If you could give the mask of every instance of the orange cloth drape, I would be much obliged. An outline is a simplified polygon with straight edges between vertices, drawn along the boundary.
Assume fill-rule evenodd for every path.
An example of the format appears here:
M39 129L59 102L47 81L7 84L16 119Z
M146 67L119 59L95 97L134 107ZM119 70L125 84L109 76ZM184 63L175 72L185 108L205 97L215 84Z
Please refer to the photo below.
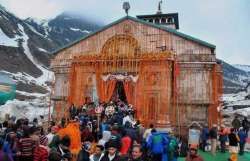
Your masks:
M110 80L106 82L105 81L106 91L105 100L106 102L110 101L111 98L113 94L114 90L116 86L116 82L118 81L114 80Z
M60 138L63 138L65 136L69 136L70 140L70 149L71 153L76 154L78 154L81 149L81 136L79 128L79 123L77 122L71 122L73 123L69 123L66 128L64 128L60 130L59 129L58 136L59 134Z
M97 70L96 74L97 88L97 92L99 99L100 102L108 102L111 98L116 85L116 80L110 80L106 81L106 82L102 80L101 75L98 69Z
M105 82L102 80L101 75L100 66L97 65L96 68L96 75L97 91L98 97L100 102L105 102Z
M129 104L133 104L132 100L133 102L133 91L134 93L133 89L134 91L132 81L124 81L123 84L126 96L127 100Z

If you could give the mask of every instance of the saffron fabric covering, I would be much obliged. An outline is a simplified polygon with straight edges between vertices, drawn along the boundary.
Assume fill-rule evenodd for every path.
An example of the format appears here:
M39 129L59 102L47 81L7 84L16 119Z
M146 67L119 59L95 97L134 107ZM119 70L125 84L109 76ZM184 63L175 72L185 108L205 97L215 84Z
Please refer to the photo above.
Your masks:
M81 136L79 128L79 123L77 122L72 122L68 124L67 127L60 130L59 129L58 136L59 134L60 138L64 138L63 137L68 135L69 136L71 141L70 145L70 149L71 153L76 154L78 154L81 149Z
M98 73L96 77L97 83L97 90L98 96L101 102L106 102L110 101L111 98L116 85L117 80L112 80L104 81L102 80L100 75Z
M123 81L124 88L127 100L129 104L133 104L133 92L134 94L133 90L134 92L133 82L131 81Z

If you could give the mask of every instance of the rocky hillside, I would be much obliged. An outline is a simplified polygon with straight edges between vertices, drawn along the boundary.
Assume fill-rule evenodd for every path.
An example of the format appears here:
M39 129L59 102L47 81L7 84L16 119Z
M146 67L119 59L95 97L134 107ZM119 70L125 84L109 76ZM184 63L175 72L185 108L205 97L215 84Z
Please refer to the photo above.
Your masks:
M246 67L247 65L241 65L241 68L237 66L231 65L223 61L221 61L222 63L223 69L224 91L224 93L236 93L245 89L246 85L250 82L250 72L249 72L245 70L241 70L244 68L242 68L243 66Z
M49 61L52 56L51 52L97 29L100 27L99 23L89 21L77 15L69 13L62 13L53 19L40 21L32 18L28 18L24 20L19 18L7 10L2 6L0 6L0 70L13 76L13 77L17 82L17 90L27 92L33 91L34 92L42 93L46 92L46 81L53 78L53 73L48 70Z

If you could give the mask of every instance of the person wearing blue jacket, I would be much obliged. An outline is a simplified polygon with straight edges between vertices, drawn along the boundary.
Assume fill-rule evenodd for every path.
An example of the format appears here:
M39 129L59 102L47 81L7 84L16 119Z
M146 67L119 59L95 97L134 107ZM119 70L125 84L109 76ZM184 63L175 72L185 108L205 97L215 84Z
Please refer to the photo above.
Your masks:
M155 161L162 161L162 157L164 152L164 148L166 147L167 143L167 138L162 135L162 134L157 132L156 129L152 129L151 134L151 135L148 140L147 145L147 146L151 152L152 156L152 160Z
M239 139L240 137L240 143L239 141L240 148L239 155L243 155L244 153L244 149L246 141L247 135L246 131L241 127L238 133Z
M203 152L205 152L205 149L207 145L207 142L209 138L209 129L207 125L205 125L202 130L201 134L202 148Z

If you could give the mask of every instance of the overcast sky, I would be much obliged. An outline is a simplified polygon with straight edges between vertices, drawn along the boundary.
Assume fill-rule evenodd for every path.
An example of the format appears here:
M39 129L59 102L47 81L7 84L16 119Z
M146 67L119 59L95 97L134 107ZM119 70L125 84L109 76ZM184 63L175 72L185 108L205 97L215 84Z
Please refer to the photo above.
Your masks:
M217 45L217 57L233 64L250 64L250 0L163 0L163 12L167 13L172 12L179 12L180 31L211 43ZM86 17L90 17L98 21L103 22L106 24L110 23L126 15L122 9L122 4L125 0L0 0L0 4L4 6L10 11L22 18L33 17L42 19L52 18L64 11L71 11L81 14ZM152 14L156 13L158 0L129 0L131 7L129 15L134 16L141 14Z

